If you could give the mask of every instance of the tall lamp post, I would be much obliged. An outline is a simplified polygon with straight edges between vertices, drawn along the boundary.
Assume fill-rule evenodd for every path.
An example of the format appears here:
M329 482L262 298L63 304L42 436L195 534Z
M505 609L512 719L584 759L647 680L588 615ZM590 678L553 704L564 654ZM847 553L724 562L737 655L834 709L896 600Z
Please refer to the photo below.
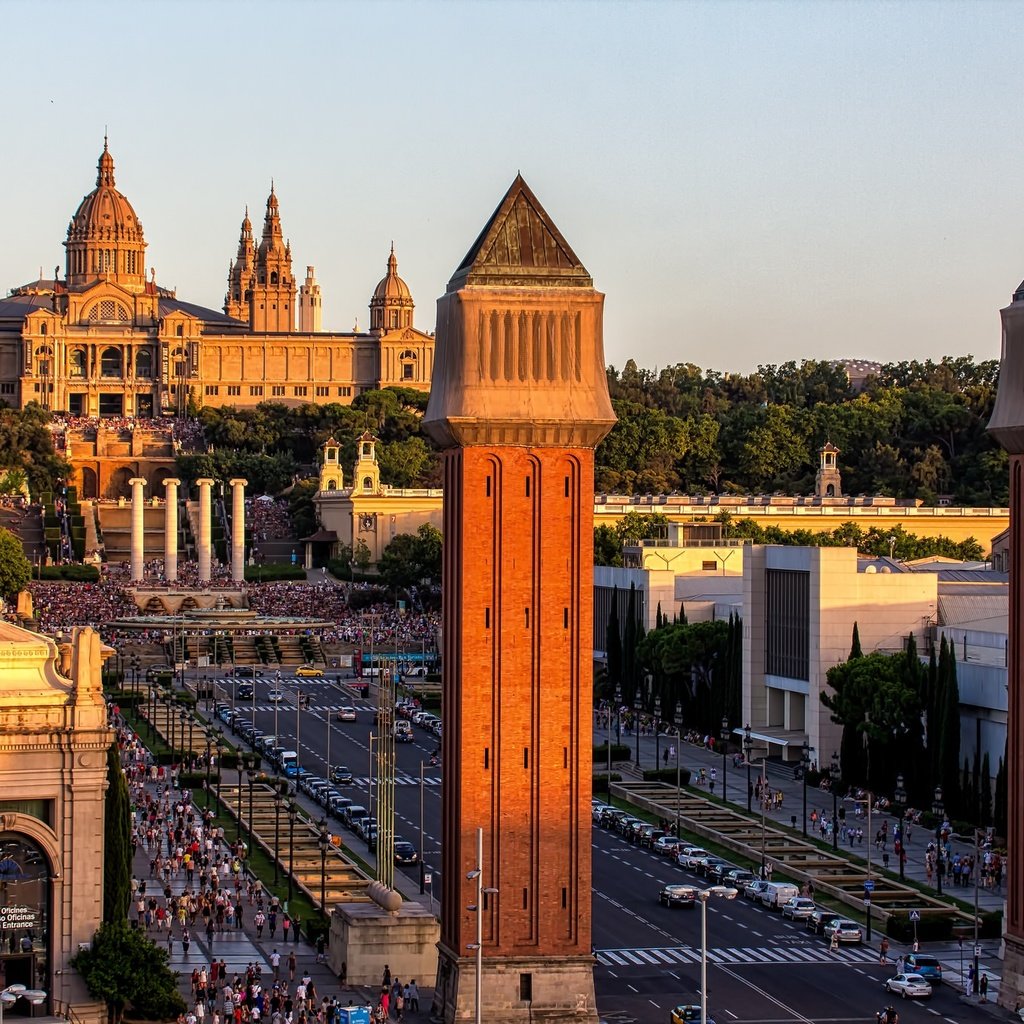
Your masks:
M498 894L497 888L483 886L483 828L477 828L477 865L466 876L467 880L476 881L476 902L467 906L467 910L476 913L476 942L467 944L467 948L475 953L475 1024L481 1024L482 992L482 969L483 905L485 895Z
M209 798L211 775L211 752L214 740L213 731L204 729L202 733L205 739L205 750L206 772L205 785L206 801L208 806Z
M662 703L660 695L655 697L654 706L654 722L656 741L656 758L655 767L659 768L661 764L660 757L660 732Z
M182 748L182 756L179 763L183 766L186 762L185 741L185 726L190 716L184 707L181 707L178 715L181 727L179 737L179 741Z
M616 726L616 744L621 744L621 717L622 695L621 683L616 683L614 698L615 702Z
M288 792L287 784L282 788L282 779L276 778L274 784L275 822L274 845L274 884L278 884L279 878L280 850L280 813Z
M425 836L424 825L425 769L425 762L420 761L420 787L419 796L420 800L419 839L419 858L420 894L425 893L425 849L424 840Z
M682 712L681 701L677 700L674 715L674 723L676 727L676 775L677 789L675 805L676 809L675 834L678 840L680 834L680 813L681 789L680 751L682 736L683 716Z
M941 785L936 785L934 792L934 798L932 806L933 812L936 816L936 871L937 894L941 896L943 891L942 886L942 881L944 866L944 853L942 843L942 833L944 818L943 790Z
M222 761L224 753L223 738L223 730L218 727L217 734L216 756L217 761L216 794L219 814L219 807L221 800L222 766Z
M722 797L724 802L728 802L727 787L727 763L728 745L730 734L728 717L723 715L721 722L721 729L720 736L722 743L723 777Z
M236 843L240 842L241 834L241 822L243 790L243 773L248 765L248 754L243 754L239 756L238 765L237 809L236 812Z
M749 722L744 728L744 751L747 774L747 806L748 814L752 813L752 801L753 789L750 776L752 745L752 731Z
M249 792L247 829L249 834L249 847L248 856L251 856L255 844L253 814L253 798L254 782L257 775L256 761L250 761L250 765L247 770L248 788Z
M833 817L832 821L833 843L833 850L838 852L838 836L839 832L838 819L838 791L840 783L840 761L838 752L834 751L831 758L830 775L833 799Z
M803 816L802 827L803 834L807 836L807 777L810 767L810 755L815 749L809 745L809 737L805 737L801 749L802 791L802 812Z
M137 654L133 654L130 660L130 664L132 677L132 688L133 696L137 697L138 691L138 674L140 666L139 658Z
M325 817L320 819L319 826L319 833L317 842L319 847L321 863L320 882L320 906L321 914L326 920L326 857L328 846L328 840Z
M897 775L893 799L897 809L898 818L899 838L896 844L896 851L900 880L904 881L904 863L905 855L904 846L905 842L904 835L904 819L907 802L907 793L904 787L904 777L901 773Z
M298 806L294 800L290 800L288 806L289 828L289 866L288 895L289 904L293 897L294 887L294 828L296 819L298 812Z
M640 770L640 717L643 706L641 687L638 685L636 691L634 702L634 708L635 718L634 722L635 738L635 767Z
M736 888L718 885L697 891L701 906L701 1024L707 1024L707 903L710 898L714 897L732 900L736 898L739 892Z

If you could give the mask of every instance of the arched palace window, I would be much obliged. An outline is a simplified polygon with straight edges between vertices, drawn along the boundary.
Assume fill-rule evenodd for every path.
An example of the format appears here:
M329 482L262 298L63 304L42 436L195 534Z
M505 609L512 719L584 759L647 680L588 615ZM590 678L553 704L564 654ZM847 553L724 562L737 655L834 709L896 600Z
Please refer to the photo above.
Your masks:
M0 969L5 985L20 983L29 988L39 988L47 983L49 976L50 923L51 919L50 896L51 871L45 852L28 836L4 831L0 836Z
M140 349L136 356L136 365L135 372L137 377L142 378L152 378L152 354L150 350L146 349Z
M118 377L122 376L122 359L120 350L112 347L104 350L101 357L101 376L106 377Z

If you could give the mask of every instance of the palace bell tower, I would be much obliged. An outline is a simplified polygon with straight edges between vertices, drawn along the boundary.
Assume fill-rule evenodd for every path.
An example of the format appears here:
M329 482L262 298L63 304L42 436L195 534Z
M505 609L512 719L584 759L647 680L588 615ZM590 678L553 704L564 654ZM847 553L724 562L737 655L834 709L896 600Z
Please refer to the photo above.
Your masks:
M443 878L442 928L434 1011L446 1022L471 1019L476 1009L475 959L482 958L481 1017L489 1023L596 1021L591 940L591 845L593 505L594 448L615 423L605 376L602 330L604 296L521 177L517 177L437 302L436 358L425 425L444 453L443 702Z

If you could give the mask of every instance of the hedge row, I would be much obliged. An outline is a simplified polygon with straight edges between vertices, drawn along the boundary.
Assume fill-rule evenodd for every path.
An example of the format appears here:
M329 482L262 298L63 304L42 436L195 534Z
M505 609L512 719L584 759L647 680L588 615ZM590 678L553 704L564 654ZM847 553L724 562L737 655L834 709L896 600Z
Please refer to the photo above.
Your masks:
M100 577L99 569L92 565L66 564L43 566L37 570L38 578L45 580L72 582L93 583L98 582Z
M245 580L250 581L257 581L306 580L306 571L301 565L280 564L275 563L259 566L245 566Z
M887 934L898 941L906 943L912 942L916 936L919 941L926 942L934 941L938 942L949 941L954 937L954 927L958 919L952 913L932 914L923 914L916 926L909 920L909 911L905 912L900 911L889 915L886 927ZM982 912L979 917L979 938L998 939L1002 932L1002 911Z
M631 747L625 744L612 744L612 762L632 760L633 755L633 751ZM606 743L593 747L593 756L595 763L607 763L608 755L608 747Z

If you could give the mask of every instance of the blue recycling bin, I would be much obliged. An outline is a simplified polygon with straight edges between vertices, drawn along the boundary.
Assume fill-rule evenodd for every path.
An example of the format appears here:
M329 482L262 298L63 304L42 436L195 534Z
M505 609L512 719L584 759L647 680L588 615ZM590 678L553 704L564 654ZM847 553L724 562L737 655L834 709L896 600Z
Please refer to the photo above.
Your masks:
M338 1018L339 1024L370 1024L370 1008L366 1006L360 1007L347 1007L338 1009Z

